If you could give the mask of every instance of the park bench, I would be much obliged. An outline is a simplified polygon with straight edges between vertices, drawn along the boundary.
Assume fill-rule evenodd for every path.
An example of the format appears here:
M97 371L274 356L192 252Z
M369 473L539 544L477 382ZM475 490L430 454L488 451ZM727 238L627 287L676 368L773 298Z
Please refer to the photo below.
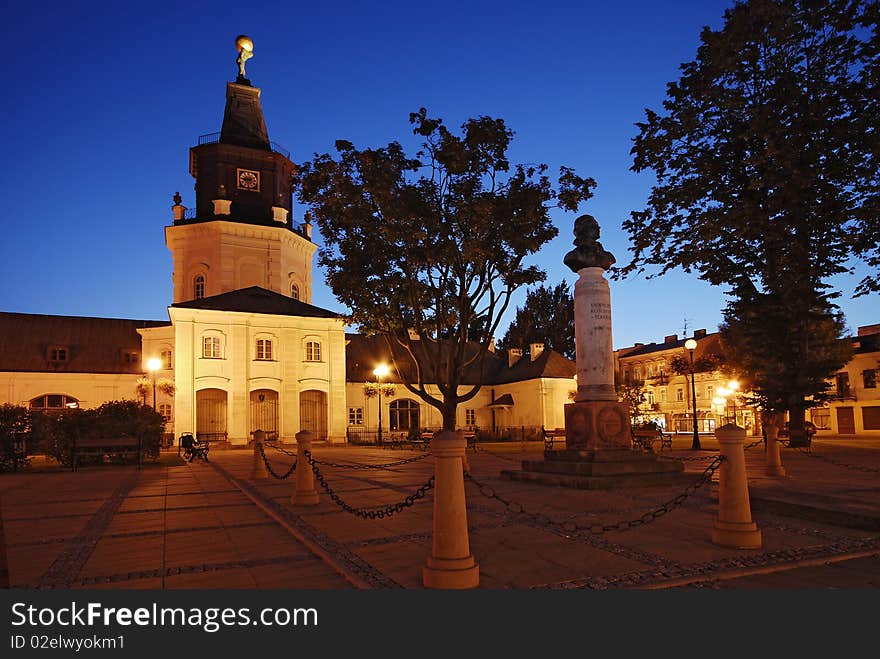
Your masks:
M119 437L107 438L76 438L71 445L71 471L76 471L80 457L89 455L102 457L106 456L124 458L133 456L137 458L137 465L140 470L143 456L142 444L139 438L124 435Z
M649 452L654 452L653 446L654 442L659 442L661 451L665 448L672 449L672 438L671 434L665 433L660 428L631 428L633 448L643 450Z
M542 425L542 435L544 442L544 448L546 451L550 451L554 449L554 443L561 440L564 444L566 437L566 432L564 428L545 429Z
M180 436L178 451L178 456L182 455L185 460L192 462L194 458L199 458L207 462L210 445L208 441L197 441L191 433L185 433Z

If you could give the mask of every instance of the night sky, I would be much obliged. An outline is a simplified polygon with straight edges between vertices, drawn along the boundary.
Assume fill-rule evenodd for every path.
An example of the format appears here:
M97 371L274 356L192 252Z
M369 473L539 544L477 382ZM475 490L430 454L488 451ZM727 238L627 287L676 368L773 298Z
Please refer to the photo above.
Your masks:
M359 147L378 147L394 139L413 145L407 115L423 106L455 129L471 115L501 116L516 133L510 156L513 162L546 162L555 173L562 164L598 181L595 198L581 209L600 220L603 245L626 263L628 239L619 226L632 210L642 209L654 176L629 172L631 142L645 107L659 109L667 83L678 78L678 65L694 58L702 26L719 27L728 1L704 0L630 2L465 2L203 3L17 3L4 10L6 29L3 119L5 156L3 238L0 244L0 311L166 320L172 293L170 254L164 244L163 227L171 223L172 194L179 189L187 206L194 206L193 180L188 173L188 150L201 134L220 131L227 82L236 78L234 38L244 32L255 40L254 56L247 64L247 75L260 89L270 139L289 149L296 163L332 149L336 139L348 139ZM702 283L693 275L677 273L651 280L640 277L611 283L614 347L656 341L683 328L716 330L725 301L722 289ZM552 216L561 233L532 260L547 271L549 284L577 279L561 262L571 245L574 214L554 210ZM850 329L880 321L878 297L850 299L862 268L854 275L834 279ZM344 313L316 268L313 304ZM295 206L294 220L301 222L303 207Z

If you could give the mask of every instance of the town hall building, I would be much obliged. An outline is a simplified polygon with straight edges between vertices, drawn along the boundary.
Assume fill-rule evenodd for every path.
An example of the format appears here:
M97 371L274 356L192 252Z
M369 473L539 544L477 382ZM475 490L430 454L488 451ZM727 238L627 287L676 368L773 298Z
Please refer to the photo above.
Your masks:
M74 407L95 407L109 400L140 398L164 414L169 438L187 432L229 446L246 445L257 429L282 442L292 442L300 429L311 430L317 439L343 443L377 430L381 414L383 428L390 434L440 426L439 412L408 392L393 373L384 381L385 395L371 396L375 366L394 357L378 338L346 333L343 316L311 304L313 261L316 251L311 224L294 222L292 199L294 166L287 151L269 139L260 101L261 90L241 76L227 85L225 108L220 132L201 136L189 152L189 170L195 181L195 208L186 208L180 195L174 194L170 225L165 227L165 242L173 261L173 292L167 321L94 318L1 312L0 322L0 403L23 404L35 410L51 411ZM574 388L575 363L535 343L525 358L520 351L488 355L488 365L479 376L484 389L460 411L459 427L534 435L542 428L563 426L563 408Z

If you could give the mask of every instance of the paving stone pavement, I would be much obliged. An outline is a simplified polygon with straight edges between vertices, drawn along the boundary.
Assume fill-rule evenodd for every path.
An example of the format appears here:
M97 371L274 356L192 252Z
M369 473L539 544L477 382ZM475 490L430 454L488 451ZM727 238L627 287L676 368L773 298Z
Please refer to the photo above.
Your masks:
M11 474L0 477L0 490L13 588L317 588L421 588L421 570L431 550L432 492L398 513L366 520L347 513L321 489L318 506L294 507L289 504L295 478L250 481L251 450L213 451L210 462L170 466L84 468L80 470ZM785 448L782 459L789 475L783 479L763 477L763 447L757 444L746 452L754 517L764 536L759 550L734 550L714 546L709 539L717 510L717 487L707 483L676 508L635 526L596 534L585 529L640 519L681 492L682 486L658 486L615 491L584 491L502 480L499 473L523 459L540 459L540 444L485 445L467 455L471 474L483 487L466 481L471 549L480 565L481 589L583 589L880 588L880 442L816 440L810 453ZM424 484L433 473L433 458L415 452L359 447L315 446L319 469L336 496L354 508L376 511L398 504ZM711 439L704 442L705 451L693 452L679 439L671 454L687 458L686 471L697 479L716 453ZM276 473L285 473L294 459L284 452L266 451ZM512 504L508 506L488 495L494 493Z

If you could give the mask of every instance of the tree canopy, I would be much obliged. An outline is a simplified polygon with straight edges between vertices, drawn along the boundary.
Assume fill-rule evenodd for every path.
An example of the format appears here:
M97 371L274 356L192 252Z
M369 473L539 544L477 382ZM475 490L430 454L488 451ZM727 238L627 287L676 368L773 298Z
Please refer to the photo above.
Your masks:
M726 11L721 30L703 29L696 59L683 65L680 80L669 84L662 112L647 110L632 149L635 171L653 170L657 178L645 210L633 212L623 225L632 239L632 260L617 273L621 276L656 266L660 275L679 267L715 285L725 285L732 301L724 316L730 331L740 336L759 336L768 322L775 333L766 332L764 348L781 344L789 366L783 370L794 439L803 420L802 397L815 388L804 385L832 375L835 359L827 360L816 347L814 338L840 326L828 278L848 271L848 259L858 256L878 264L877 242L863 236L878 235L878 152L878 9L876 3L857 0L747 0ZM857 292L876 290L876 279L865 278ZM735 348L727 361L745 357ZM764 368L755 361L744 368ZM768 375L774 368L765 360Z
M555 350L570 359L575 360L574 304L572 295L567 283L563 281L555 286L549 287L542 285L528 291L523 306L516 309L515 317L499 344L500 349L519 348L527 349L531 343L543 343L545 348Z
M543 281L544 272L524 261L558 233L548 214L552 204L573 212L592 195L595 182L561 166L556 188L551 182L545 165L510 164L507 153L513 134L502 119L483 116L466 120L457 135L423 108L409 116L411 125L423 148L411 156L397 140L384 147L359 149L345 140L336 141L337 157L317 154L298 168L298 195L319 228L324 244L319 253L319 263L327 269L327 281L335 296L351 310L351 320L365 332L384 335L390 347L403 348L415 369L393 364L407 389L442 412L444 429L454 429L456 405L477 395L480 382L460 390L467 369L480 374L483 360L512 295L519 287ZM428 392L428 382L439 387L439 397Z

